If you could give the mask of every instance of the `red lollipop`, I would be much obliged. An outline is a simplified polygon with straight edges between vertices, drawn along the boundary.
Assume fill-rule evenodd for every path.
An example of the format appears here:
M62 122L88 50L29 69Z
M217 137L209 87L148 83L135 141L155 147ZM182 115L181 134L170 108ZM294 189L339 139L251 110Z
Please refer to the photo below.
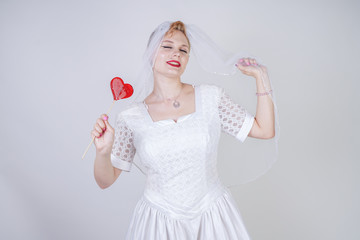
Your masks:
M133 87L129 84L124 84L123 80L121 78L117 77L113 78L110 84L114 100L116 101L120 99L128 98L128 97L132 96L133 92Z
M106 114L107 115L109 114L115 102L116 101L120 99L124 99L129 97L132 96L133 92L133 87L129 84L125 84L121 78L120 77L116 77L112 79L110 85L113 96L114 101L113 102ZM84 158L88 150L93 142L95 138L94 136L92 139L92 140L85 151L82 157L82 159Z

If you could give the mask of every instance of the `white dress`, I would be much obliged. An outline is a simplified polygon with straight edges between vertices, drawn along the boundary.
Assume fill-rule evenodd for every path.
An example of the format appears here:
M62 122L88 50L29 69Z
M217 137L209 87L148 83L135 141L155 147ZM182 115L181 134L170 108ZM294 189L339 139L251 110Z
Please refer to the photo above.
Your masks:
M253 124L254 118L242 107L232 102L220 87L207 85L195 86L195 95L196 109L194 113L180 117L176 122L170 119L153 122L144 103L136 103L118 115L116 126L115 140L111 159L113 166L126 171L130 171L135 153L137 153L141 163L145 167L147 177L145 190L134 211L126 239L137 240L143 239L190 240L200 239L243 240L250 239L242 221L235 202L230 193L223 185L219 179L216 166L217 162L217 149L221 130L234 136L241 141L245 140Z

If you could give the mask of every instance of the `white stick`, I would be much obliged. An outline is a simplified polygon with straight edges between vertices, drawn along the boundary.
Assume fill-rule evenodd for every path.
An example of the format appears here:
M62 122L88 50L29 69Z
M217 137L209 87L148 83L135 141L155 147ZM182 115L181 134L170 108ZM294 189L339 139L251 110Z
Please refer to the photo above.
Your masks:
M113 106L114 106L115 101L114 99L111 105L106 114L107 115L109 115L111 111Z
M87 147L85 151L82 156L82 158L83 160L88 151L93 142L94 142L95 137L94 135L91 141Z

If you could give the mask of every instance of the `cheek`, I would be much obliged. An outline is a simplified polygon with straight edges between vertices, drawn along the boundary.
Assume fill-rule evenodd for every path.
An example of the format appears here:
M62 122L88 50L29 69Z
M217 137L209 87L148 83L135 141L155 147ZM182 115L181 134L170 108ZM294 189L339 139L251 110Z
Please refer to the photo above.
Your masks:
M183 60L183 65L185 65L185 67L188 63L189 59L188 55L187 57L184 57Z
M162 63L163 59L165 59L165 54L163 53L158 53L155 59L155 61L153 65L155 66L161 63Z
M167 53L163 51L159 51L157 55L157 58L161 59L159 58L164 58L166 54Z

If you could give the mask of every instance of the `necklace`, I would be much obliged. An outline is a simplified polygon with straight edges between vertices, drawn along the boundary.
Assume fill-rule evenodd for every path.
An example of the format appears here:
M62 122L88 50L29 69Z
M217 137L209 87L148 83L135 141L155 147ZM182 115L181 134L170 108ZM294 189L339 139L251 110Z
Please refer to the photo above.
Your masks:
M180 102L176 99L178 99L182 91L183 87L183 85L181 85L181 89L179 93L175 99L173 100L173 104L172 104L174 108L179 108L180 106ZM171 101L171 99L167 99L170 101Z
M180 103L176 100L174 100L173 105L174 108L179 108L180 107Z

